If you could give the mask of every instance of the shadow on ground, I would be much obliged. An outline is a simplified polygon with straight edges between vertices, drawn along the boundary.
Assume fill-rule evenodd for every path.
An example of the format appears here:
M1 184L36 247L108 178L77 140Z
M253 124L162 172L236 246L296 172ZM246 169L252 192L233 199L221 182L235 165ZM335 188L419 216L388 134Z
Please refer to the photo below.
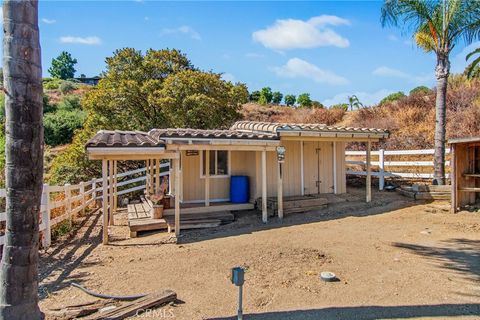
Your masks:
M398 248L406 249L411 252L425 257L431 260L436 264L443 268L459 272L463 274L468 278L475 281L480 281L480 240L460 239L451 239L440 242L440 246L428 246L403 243L394 243L393 245Z
M365 306L343 307L329 307L320 309L300 310L245 314L245 319L263 320L278 319L301 320L320 319L324 320L331 319L348 319L363 320L386 319L403 319L423 317L437 318L441 319L448 317L470 316L474 317L480 315L480 304L469 303L471 304L448 304L426 305L396 306ZM236 315L231 317L209 318L211 320L232 320L237 319Z
M41 300L49 294L69 286L73 282L81 283L83 277L87 275L79 272L75 277L71 277L71 273L82 265L91 252L101 243L101 226L96 226L101 216L98 210L92 214L84 217L79 224L74 227L74 231L64 240L53 251L42 254L40 262L41 268L39 275L39 296ZM84 234L78 236L80 232ZM80 249L84 251L79 252Z
M199 230L190 230L182 231L182 235L178 240L178 244L185 244L220 238L242 235L272 229L339 219L350 217L360 217L387 213L396 210L426 203L425 201L415 201L407 198L395 193L379 192L374 192L373 201L365 204L363 192L356 189L349 189L349 193L337 196L331 195L323 195L332 198L332 202L337 198L343 200L329 204L326 208L301 213L287 214L282 221L276 217L269 217L268 223L264 224L261 220L260 212L256 211L245 211L235 213L235 222L214 228Z

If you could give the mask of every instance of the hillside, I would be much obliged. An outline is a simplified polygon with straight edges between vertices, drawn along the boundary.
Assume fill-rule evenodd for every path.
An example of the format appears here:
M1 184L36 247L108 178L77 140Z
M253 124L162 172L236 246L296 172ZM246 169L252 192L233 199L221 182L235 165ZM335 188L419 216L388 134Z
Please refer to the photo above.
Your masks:
M313 109L293 108L282 106L263 106L251 103L244 105L241 111L243 118L247 120L289 122L322 123L329 125L336 125L356 127L373 127L387 129L391 132L390 138L383 142L381 146L387 149L413 149L432 148L434 140L435 116L435 93L432 91L415 93L392 102L387 102L380 105L347 112L340 109ZM470 136L480 136L480 79L468 80L460 76L452 76L449 85L447 101L447 138Z

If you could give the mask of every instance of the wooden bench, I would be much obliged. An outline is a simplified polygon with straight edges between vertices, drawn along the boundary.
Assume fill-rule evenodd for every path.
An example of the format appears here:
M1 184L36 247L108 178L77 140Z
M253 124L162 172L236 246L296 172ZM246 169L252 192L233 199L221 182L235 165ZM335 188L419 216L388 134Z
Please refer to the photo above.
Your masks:
M137 232L142 231L149 231L162 229L166 229L167 225L165 219L152 219L151 211L153 206L152 202L148 199L142 196L141 199L141 203L135 204L131 204L127 206L130 234L131 238L137 237Z

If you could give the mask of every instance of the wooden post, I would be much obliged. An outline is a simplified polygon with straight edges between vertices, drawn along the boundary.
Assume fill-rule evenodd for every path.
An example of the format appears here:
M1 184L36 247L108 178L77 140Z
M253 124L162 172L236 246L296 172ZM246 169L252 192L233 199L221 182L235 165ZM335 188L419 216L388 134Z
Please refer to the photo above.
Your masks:
M69 216L69 221L71 227L72 225L72 221L73 217L72 212L71 190L71 184L65 184L64 189L65 187L65 209Z
M338 194L337 171L337 153L336 142L334 141L332 142L333 156L333 182L334 194Z
M268 220L267 205L267 184L266 163L266 150L263 150L262 153L261 161L262 171L262 221L266 224Z
M179 195L180 187L180 170L179 164L180 160L181 159L178 158L174 159L175 181L175 234L177 238L180 234L180 199Z
M42 212L42 222L45 227L43 231L43 235L42 244L43 248L48 248L51 244L51 235L50 212L50 201L49 188L48 184L44 184L43 187L42 195L41 199L41 203L44 209Z
M205 178L205 206L210 206L210 152L211 151L207 150L205 152Z
M106 159L102 159L102 192L103 220L102 239L102 243L104 244L108 244L108 164Z
M303 141L300 141L300 169L301 189L301 193L302 197L305 193L304 176L304 145Z
M117 211L118 203L117 186L117 182L118 164L117 160L114 160L113 182L113 211L115 212Z
M371 202L371 197L372 199L371 192L371 141L369 140L367 141L366 160L366 169L367 173L366 180L366 201L367 203Z
M283 219L283 164L277 160L278 164L277 185L277 205L278 215L279 219Z
M114 165L114 161L110 159L109 164L109 181L108 190L109 216L109 225L114 225L114 216L113 218L114 212L114 208L113 204L114 200L113 185L113 179Z
M81 196L81 200L82 214L84 217L85 213L85 184L83 181L81 183L80 181L79 192Z
M150 188L150 193L154 194L153 193L155 192L154 175L154 160L153 158L150 162L150 179L151 183Z
M172 162L173 164L172 160L169 160L169 169L168 167L169 173L168 177L169 187L169 194L172 195L173 195L173 183L172 176L173 178Z
M160 188L160 160L158 159L155 160L156 165L155 180L155 193L159 192Z
M452 144L450 150L450 170L451 170L450 174L451 184L451 212L456 214L457 210L457 180L457 176L456 167L457 169L456 160L456 144Z
M379 149L379 189L380 191L384 190L385 181L384 170L384 149Z

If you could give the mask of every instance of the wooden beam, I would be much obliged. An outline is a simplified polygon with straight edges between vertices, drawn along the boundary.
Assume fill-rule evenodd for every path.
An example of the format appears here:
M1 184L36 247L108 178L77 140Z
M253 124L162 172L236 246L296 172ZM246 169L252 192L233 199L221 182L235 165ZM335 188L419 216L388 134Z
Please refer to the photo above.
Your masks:
M114 193L113 209L116 213L118 206L118 195L117 197L118 188L117 183L118 185L118 165L117 160L112 161L114 162L114 184L113 195Z
M166 146L169 151L188 150L209 150L242 151L261 151L265 150L270 151L275 151L277 146L279 145L279 141L277 140L275 145L268 146L248 145L214 145L202 144L204 145L196 144L170 144Z
M334 194L338 194L338 189L337 184L338 186L337 179L337 154L336 141L333 141L332 143L333 155L333 180Z
M109 170L108 178L109 176L108 191L108 197L109 211L108 209L109 215L109 225L114 225L113 210L114 195L113 192L113 181L114 177L113 173L114 171L114 161L110 160L109 163Z
M374 137L369 138L365 137L365 138L340 137L322 137L300 136L286 136L282 135L281 140L284 141L316 141L323 142L327 141L332 142L330 141L349 142L365 142L369 141L376 142L380 140L380 138L372 138Z
M205 157L204 161L205 161L204 165L205 169L205 206L210 206L210 152L211 151L207 150L205 152Z
M159 192L160 188L160 159L155 159L156 166L155 171L155 192Z
M266 152L267 151L263 150L261 155L261 159L262 189L262 221L266 224L268 220L267 205L267 183L266 162Z
M180 182L180 162L179 158L174 159L175 180L175 234L177 238L180 234Z
M371 194L371 143L370 139L367 143L366 158L366 169L367 173L366 180L366 201L367 203L371 202L372 195Z
M102 160L102 207L103 205L102 211L103 217L102 236L102 240L103 244L108 244L108 165L107 160Z
M456 168L457 170L456 159L456 144L452 144L451 147L451 153L450 151L451 157L450 162L451 174L450 178L452 187L451 188L451 211L452 213L456 213L458 208L457 203L457 191L458 193L457 186L457 175Z
M304 174L304 143L303 141L299 141L300 143L300 168L301 190L301 195L303 196L305 193Z
M277 202L278 208L277 206L278 211L278 215L279 219L283 219L283 165L281 162L277 161L278 165L277 164L278 169L277 174ZM262 204L263 206L263 201Z

